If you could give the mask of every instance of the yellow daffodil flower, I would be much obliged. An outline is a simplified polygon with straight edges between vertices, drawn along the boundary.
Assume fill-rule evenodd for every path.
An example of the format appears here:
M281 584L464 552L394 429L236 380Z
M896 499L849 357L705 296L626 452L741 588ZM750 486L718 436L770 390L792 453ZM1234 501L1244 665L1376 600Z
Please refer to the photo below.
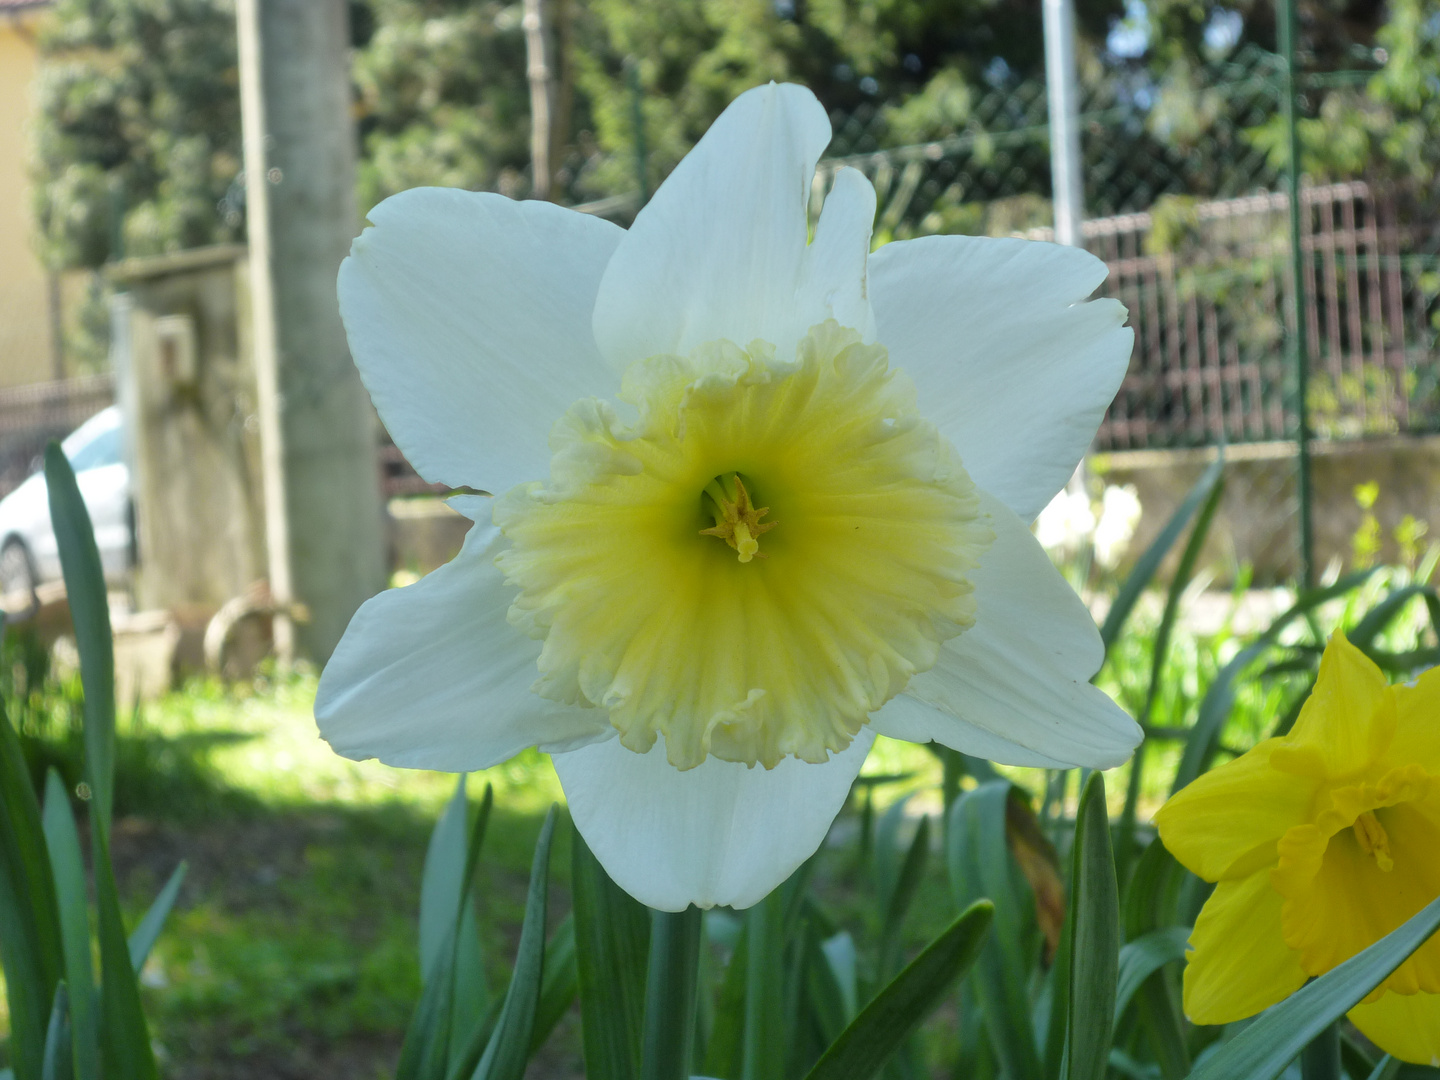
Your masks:
M1027 528L1071 474L1125 372L1132 342L1117 300L1086 301L1106 272L1087 252L1018 240L938 236L870 249L876 194L859 171L840 170L810 239L806 213L817 160L831 137L825 110L805 88L772 85L741 94L667 180L629 229L548 204L456 190L409 190L378 205L339 273L340 304L357 366L395 442L427 480L497 493L450 500L476 523L453 563L364 604L323 674L315 709L322 733L342 755L455 771L487 768L532 745L551 753L577 827L615 881L653 908L756 903L819 846L878 732L1017 764L1115 766L1140 738L1136 724L1088 681L1104 655L1094 624Z
M1155 817L1161 839L1178 860L1198 876L1218 884L1194 926L1184 979L1184 1010L1195 1023L1222 1024L1258 1013L1388 934L1440 894L1440 668L1425 673L1411 686L1389 686L1379 668L1337 631L1324 652L1316 686L1289 735L1264 741L1237 759L1202 776L1171 798ZM1349 1015L1355 1025L1383 1050L1405 1061L1440 1065L1440 939L1437 935L1419 949Z

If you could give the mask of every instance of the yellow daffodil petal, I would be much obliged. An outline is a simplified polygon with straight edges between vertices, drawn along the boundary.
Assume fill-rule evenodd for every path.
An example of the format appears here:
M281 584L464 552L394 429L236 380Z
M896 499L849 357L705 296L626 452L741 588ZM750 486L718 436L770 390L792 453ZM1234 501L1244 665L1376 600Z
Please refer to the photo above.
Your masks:
M1396 733L1385 756L1385 763L1393 767L1413 762L1430 763L1430 767L1440 770L1440 668L1433 668L1421 674L1413 686L1397 686L1393 688L1396 700L1397 714Z
M1357 1006L1346 1015L1363 1034L1385 1052L1403 1061L1423 1065L1440 1066L1440 994L1408 994L1386 993L1379 1000Z
M1312 778L1274 770L1270 758L1285 742L1281 739L1268 739L1240 757L1201 776L1171 798L1154 817L1165 847L1189 870L1210 882L1245 876L1275 863L1277 841L1294 825L1308 816L1318 785Z
M1419 1066L1440 1066L1440 994L1385 994L1380 1000L1357 1006L1346 1014L1367 1039L1392 1056Z
M1397 928L1440 893L1440 780L1414 764L1387 773L1378 783L1354 785L1338 789L1314 822L1293 827L1279 843L1280 861L1270 880L1284 897L1283 920L1285 941L1300 954L1302 967L1310 976L1323 974ZM1381 985L1399 993L1440 992L1440 940L1428 941Z
M1394 693L1378 667L1338 631L1332 637L1323 654L1317 682L1284 746L1271 757L1276 768L1303 775L1333 779L1359 775L1367 770L1387 751L1395 733L1397 719Z
M1281 896L1272 889L1266 872L1259 872L1241 880L1221 882L1203 908L1190 937L1191 948L1184 975L1183 998L1185 1014L1196 1024L1223 1024L1256 1014L1297 990L1307 980L1296 953L1286 945L1281 932Z
M496 561L519 591L510 621L543 641L536 692L564 703L605 709L626 748L645 754L662 733L671 765L694 769L709 756L773 769L788 754L816 764L846 747L872 713L904 688L911 676L934 665L941 644L974 622L973 572L993 536L974 486L948 444L915 411L913 384L887 366L885 351L829 320L806 335L793 362L777 362L765 344L712 343L686 358L663 356L631 366L621 396L640 412L633 428L598 401L581 402L555 430L550 483L524 485L497 501L494 518L513 546Z

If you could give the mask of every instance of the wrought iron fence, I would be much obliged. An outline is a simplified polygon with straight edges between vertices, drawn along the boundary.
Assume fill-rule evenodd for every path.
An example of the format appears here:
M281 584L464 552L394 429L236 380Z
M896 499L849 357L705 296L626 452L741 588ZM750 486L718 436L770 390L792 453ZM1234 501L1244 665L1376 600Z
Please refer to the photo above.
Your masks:
M86 420L114 402L114 383L111 374L34 384L0 390L0 497L19 486L38 466L46 444L52 439L62 439Z

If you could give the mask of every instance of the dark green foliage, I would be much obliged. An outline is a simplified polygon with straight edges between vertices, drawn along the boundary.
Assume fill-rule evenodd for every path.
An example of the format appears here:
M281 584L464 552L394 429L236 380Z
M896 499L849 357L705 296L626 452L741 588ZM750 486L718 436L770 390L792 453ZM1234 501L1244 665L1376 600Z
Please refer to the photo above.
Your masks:
M38 90L40 118L35 138L37 216L46 261L55 268L94 267L123 254L152 254L236 239L243 235L239 109L233 9L228 0L59 0L41 42L45 61Z

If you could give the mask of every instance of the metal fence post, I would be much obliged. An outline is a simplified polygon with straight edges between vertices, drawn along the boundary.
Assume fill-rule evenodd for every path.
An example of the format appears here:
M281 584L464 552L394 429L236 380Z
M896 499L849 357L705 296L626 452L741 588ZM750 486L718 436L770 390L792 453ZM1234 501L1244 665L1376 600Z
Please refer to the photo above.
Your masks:
M1297 464L1296 481L1300 538L1301 580L1305 588L1313 587L1315 579L1311 486L1310 431L1308 392L1309 361L1306 323L1300 150L1296 112L1296 79L1295 0L1277 0L1278 43L1283 60L1283 85L1282 106L1288 141L1288 159L1286 178L1289 208L1290 264L1293 324L1290 342L1295 384Z

